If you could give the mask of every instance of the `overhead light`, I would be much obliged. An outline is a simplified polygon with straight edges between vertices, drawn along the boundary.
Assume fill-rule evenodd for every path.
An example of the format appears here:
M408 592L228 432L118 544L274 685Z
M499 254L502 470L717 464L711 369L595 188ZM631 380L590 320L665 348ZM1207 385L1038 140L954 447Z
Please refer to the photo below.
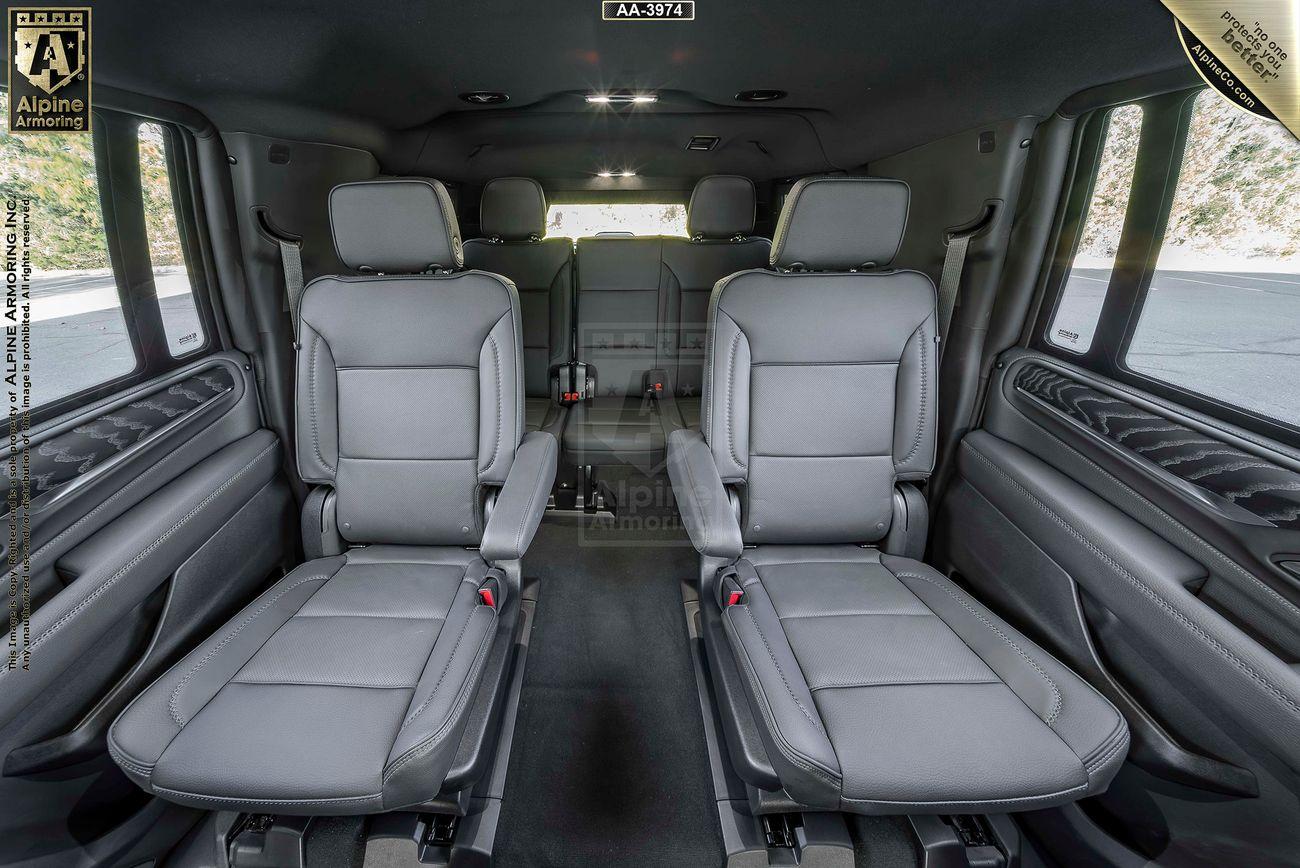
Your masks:
M606 105L615 104L648 104L657 102L658 96L654 94L638 94L621 92L609 94L589 94L584 97L588 104Z
M509 100L509 95L503 92L479 91L472 91L459 94L461 100L474 105L490 105L503 103Z
M691 137L687 145L687 150L698 151L709 151L715 148L718 144L720 140L718 136L704 135Z
M785 91L774 89L756 89L742 91L738 93L734 97L736 101L747 102L767 102L779 100L784 98L788 95Z
M597 176L601 178L610 178L621 177L625 178L630 177L635 177L637 173L634 171L624 171L618 172L602 171L597 173Z

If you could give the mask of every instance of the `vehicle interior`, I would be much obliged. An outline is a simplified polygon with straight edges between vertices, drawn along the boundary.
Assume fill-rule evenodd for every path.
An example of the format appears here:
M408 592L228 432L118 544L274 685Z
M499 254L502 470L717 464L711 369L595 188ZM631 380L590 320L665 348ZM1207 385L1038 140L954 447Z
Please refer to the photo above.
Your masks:
M9 665L0 671L0 866L411 868L418 866L1187 866L1300 865L1300 141L1204 87L1157 0L982 3L695 3L692 21L605 20L600 3L118 3L93 8L93 132L3 137L5 198L32 200L31 422L0 468L11 491L23 469L31 502L5 508L11 610L20 584L31 605L10 619Z

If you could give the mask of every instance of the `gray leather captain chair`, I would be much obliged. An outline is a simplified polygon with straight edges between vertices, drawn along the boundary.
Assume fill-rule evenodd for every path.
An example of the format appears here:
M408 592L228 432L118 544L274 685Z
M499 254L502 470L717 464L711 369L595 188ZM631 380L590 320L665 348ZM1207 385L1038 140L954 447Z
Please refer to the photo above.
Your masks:
M303 564L270 588L133 701L110 729L109 752L128 775L151 794L201 808L289 814L355 814L379 812L433 800L444 786L478 694L498 687L482 679L486 661L511 635L518 608L518 564L541 519L555 471L557 444L552 434L523 432L520 317L515 287L497 274L461 270L461 241L446 190L436 181L397 178L340 185L330 195L332 229L339 258L362 275L321 277L306 287L301 303L297 379L297 457L301 478L328 490L325 526L339 529L325 556Z
M769 270L743 271L719 282L710 301L702 431L679 430L669 436L669 471L685 523L703 558L704 633L733 765L750 785L754 803L877 814L1010 812L1048 807L1102 792L1120 767L1129 744L1125 719L1090 686L940 573L917 561L884 553L878 546L890 530L892 497L899 482L923 480L931 470L935 445L935 289L927 277L914 271L888 270L905 226L910 191L901 181L820 177L796 183L778 220Z

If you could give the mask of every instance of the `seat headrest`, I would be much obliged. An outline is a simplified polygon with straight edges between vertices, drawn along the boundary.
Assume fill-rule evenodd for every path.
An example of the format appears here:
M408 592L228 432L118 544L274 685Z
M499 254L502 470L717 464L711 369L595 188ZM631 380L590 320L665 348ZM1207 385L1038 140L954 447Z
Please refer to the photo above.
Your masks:
M463 266L460 232L452 203L444 185L437 180L416 178L393 178L345 183L334 187L329 198L331 228L338 257L350 268L359 271L394 274L423 272L432 268L457 269Z
M803 178L793 186L782 209L774 235L770 263L777 268L801 267L813 271L840 271L858 268L869 263L879 267L889 264L896 254L902 239L909 208L910 190L906 182L890 179L846 177Z
M714 175L701 178L695 186L687 208L687 233L691 238L726 239L750 234L754 227L756 202L755 186L749 178L732 175Z
M480 207L480 228L482 235L507 241L539 239L544 235L547 205L543 189L539 183L531 178L515 177L505 177L492 180L483 189Z

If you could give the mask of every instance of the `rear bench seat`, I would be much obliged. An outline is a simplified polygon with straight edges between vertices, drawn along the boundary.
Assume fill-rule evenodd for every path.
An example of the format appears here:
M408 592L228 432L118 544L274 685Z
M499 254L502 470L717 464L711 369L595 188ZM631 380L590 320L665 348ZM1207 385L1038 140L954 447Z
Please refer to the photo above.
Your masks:
M595 372L596 388L589 400L574 407L564 434L565 453L578 465L630 464L651 470L663 464L666 434L680 427L698 427L708 301L715 283L729 274L766 265L770 246L767 239L748 237L754 226L756 198L753 183L745 177L718 175L700 179L688 205L688 239L668 237L597 237L580 239L576 245L577 305L577 358ZM662 400L649 396L653 383L663 383Z
M665 238L662 253L665 276L679 301L669 340L670 351L674 356L669 363L675 408L682 427L699 428L709 301L715 284L723 278L738 272L767 266L770 249L769 239L750 236L754 228L756 204L755 187L750 179L732 174L703 177L697 184L688 205L687 232L689 239Z
M564 237L545 237L546 199L540 183L530 178L508 177L491 180L483 189L480 208L480 230L483 237L464 242L465 267L506 276L516 285L520 301L524 360L525 431L548 430L558 437L563 430L566 408L554 402L551 396L551 371L571 359L572 275L572 240Z
M572 407L564 435L564 450L578 466L628 464L650 470L663 462L665 435L658 402L646 396L647 374L666 365L670 357L664 350L662 328L668 308L670 291L662 276L662 237L649 237L595 237L579 239L576 244L577 294L577 359L594 372L595 388L587 400Z

